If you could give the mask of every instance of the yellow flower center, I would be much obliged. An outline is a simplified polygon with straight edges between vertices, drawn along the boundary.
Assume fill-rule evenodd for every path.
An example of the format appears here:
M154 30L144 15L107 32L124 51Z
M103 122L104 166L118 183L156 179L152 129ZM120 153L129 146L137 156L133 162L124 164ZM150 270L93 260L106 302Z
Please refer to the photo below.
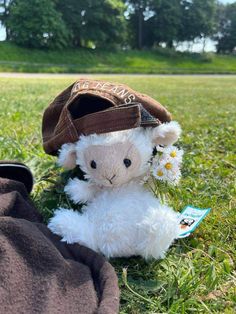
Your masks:
M159 171L158 169L157 174L159 177L163 176L163 173L160 169Z
M176 151L172 151L170 154L171 157L176 157L177 155Z
M172 169L172 164L170 163L166 163L165 166L166 169L168 170Z

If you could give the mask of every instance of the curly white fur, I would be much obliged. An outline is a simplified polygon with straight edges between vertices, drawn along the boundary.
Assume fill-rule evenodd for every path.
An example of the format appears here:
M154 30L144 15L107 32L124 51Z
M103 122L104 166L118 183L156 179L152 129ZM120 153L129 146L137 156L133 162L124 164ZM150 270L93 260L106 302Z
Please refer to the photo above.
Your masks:
M70 243L78 242L108 257L126 257L139 254L145 258L163 258L169 246L178 235L178 218L176 212L167 206L163 205L142 185L141 180L146 174L148 169L153 147L157 144L171 144L177 140L180 134L180 128L177 123L172 122L152 129L145 130L141 128L99 135L84 136L73 146L63 146L61 152L62 159L66 165L74 163L70 160L73 150L76 162L87 175L88 181L81 181L76 178L70 181L65 188L66 192L75 203L87 203L82 208L82 213L67 209L57 209L48 226L53 232L61 236L63 241ZM96 163L96 169L90 165L92 161Z

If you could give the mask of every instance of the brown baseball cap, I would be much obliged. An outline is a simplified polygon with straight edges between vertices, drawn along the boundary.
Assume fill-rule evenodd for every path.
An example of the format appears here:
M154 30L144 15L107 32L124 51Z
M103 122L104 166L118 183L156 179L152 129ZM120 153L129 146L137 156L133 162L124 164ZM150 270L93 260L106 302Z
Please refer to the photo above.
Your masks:
M100 80L80 79L71 85L56 97L49 105L46 109L43 116L42 132L43 138L43 145L45 152L52 155L56 155L58 151L64 143L72 143L77 141L82 134L87 135L95 133L99 134L104 133L140 127L145 127L156 126L160 124L171 120L171 115L159 102L148 96L135 91L123 84L109 82Z

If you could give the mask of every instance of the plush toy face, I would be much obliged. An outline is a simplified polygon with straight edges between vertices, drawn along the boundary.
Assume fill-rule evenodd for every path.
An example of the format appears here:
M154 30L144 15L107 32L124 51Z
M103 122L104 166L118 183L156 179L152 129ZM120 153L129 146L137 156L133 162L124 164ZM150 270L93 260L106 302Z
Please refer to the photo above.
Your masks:
M141 162L141 158L140 154L138 150L133 143L128 142L122 143L118 143L107 145L93 145L87 148L84 152L84 157L85 165L83 169L87 175L91 178L98 184L108 187L117 186L121 185L127 182L136 177L139 172Z
M81 136L80 140L74 144L64 144L59 155L59 164L70 169L78 164L85 173L85 177L100 186L108 187L112 188L117 187L129 182L133 179L142 177L146 175L150 164L150 160L152 156L153 147L159 144L166 145L171 144L177 140L180 134L180 127L176 122L172 122L165 125L162 125L155 128L146 129L140 128L103 134L98 135L94 134L86 136Z

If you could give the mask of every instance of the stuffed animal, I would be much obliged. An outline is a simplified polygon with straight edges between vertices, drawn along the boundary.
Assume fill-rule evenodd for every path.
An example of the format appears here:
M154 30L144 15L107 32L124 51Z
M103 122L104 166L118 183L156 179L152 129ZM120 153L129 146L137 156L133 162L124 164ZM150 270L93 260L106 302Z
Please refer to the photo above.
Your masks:
M177 213L169 207L162 204L146 187L143 180L150 168L154 146L160 145L171 145L177 141L181 132L181 128L177 122L173 121L154 127L144 128L140 127L131 129L101 134L81 135L79 140L75 143L68 143L63 145L59 153L58 163L65 168L71 169L78 165L85 174L86 182L77 178L71 179L65 187L65 191L74 203L83 204L82 213L70 209L60 208L56 210L48 225L51 231L62 237L62 241L69 243L79 243L103 254L107 257L128 257L134 255L140 255L145 258L163 258L167 250L178 234L178 226L179 222Z

